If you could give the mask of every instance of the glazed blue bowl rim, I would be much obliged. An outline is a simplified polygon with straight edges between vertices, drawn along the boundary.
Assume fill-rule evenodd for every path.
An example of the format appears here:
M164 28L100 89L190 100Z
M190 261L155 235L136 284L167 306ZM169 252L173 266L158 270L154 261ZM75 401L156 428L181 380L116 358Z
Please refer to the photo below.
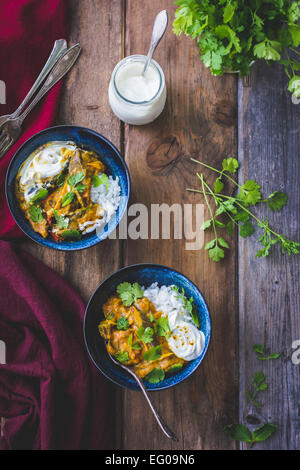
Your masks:
M125 160L122 156L120 152L117 148L111 141L101 134L94 130L86 127L82 126L67 124L63 124L46 128L36 133L29 138L20 146L11 159L7 169L5 180L5 191L6 199L9 209L10 213L18 227L22 230L23 233L33 241L41 246L53 249L59 251L79 251L87 249L103 241L99 239L92 243L88 246L78 247L74 247L70 246L67 250L57 247L49 246L45 244L41 241L35 240L26 230L22 228L15 216L14 212L11 207L8 195L9 190L8 185L8 180L14 161L18 155L23 149L29 143L37 137L47 132L61 129L72 128L92 134L98 138L104 141L107 145L111 147L115 154L118 158L123 166L127 181L128 188L128 192L126 204L127 205L130 197L131 183L130 175L128 167ZM122 216L119 221L120 222Z
M90 305L93 301L94 297L106 282L116 275L128 269L141 268L145 268L149 267L154 268L163 268L178 274L187 280L198 292L203 302L207 312L209 327L206 337L207 339L206 344L201 354L202 358L189 373L179 381L168 386L158 387L154 389L149 389L146 387L147 392L166 390L175 386L187 380L197 369L203 361L206 355L210 343L212 326L211 325L211 319L209 309L204 297L199 289L189 278L179 271L168 266L156 263L138 263L122 267L105 278L93 292L89 300L85 310L83 326L83 331L85 346L92 361L98 370L108 379L116 385L124 389L127 389L135 391L141 391L139 388L135 390L127 386L120 383L107 374L105 370L97 363L92 354L88 343L86 331L86 323Z

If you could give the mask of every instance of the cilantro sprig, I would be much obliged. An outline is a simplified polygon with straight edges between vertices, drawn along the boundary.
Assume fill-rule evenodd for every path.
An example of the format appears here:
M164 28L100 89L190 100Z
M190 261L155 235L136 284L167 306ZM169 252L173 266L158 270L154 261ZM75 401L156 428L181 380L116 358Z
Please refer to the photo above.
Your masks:
M130 307L137 299L143 297L144 292L140 285L136 282L136 283L131 284L128 282L123 282L117 286L117 293L119 294L124 306Z
M299 1L282 0L278 1L258 0L251 2L246 2L231 0L176 0L177 8L173 25L173 30L176 35L184 33L197 41L201 53L200 57L204 64L209 67L213 75L222 75L228 71L238 71L240 76L249 74L251 64L257 59L266 61L267 63L278 62L283 66L289 79L288 90L300 98L300 77L297 73L300 69L297 48L300 42L300 31L299 20L300 16Z
M176 296L177 298L182 300L184 304L184 307L188 312L191 316L193 321L198 328L200 326L199 319L193 303L194 301L193 297L188 298L186 297L184 288L179 289L176 285L171 288L176 292Z
M230 248L228 243L223 237L219 236L217 229L226 229L228 235L232 235L234 226L238 226L240 235L244 238L251 236L255 231L255 223L257 228L262 229L264 233L257 239L263 247L256 252L256 257L264 257L268 256L273 245L280 244L282 253L295 254L299 254L300 243L290 240L283 235L276 232L270 228L268 219L262 220L257 217L252 211L251 206L255 206L259 203L265 203L271 211L278 211L282 209L287 202L287 197L285 193L278 191L273 192L265 199L262 198L261 187L255 180L247 180L242 186L234 180L230 174L236 172L239 166L237 160L231 157L223 160L221 171L198 160L193 159L191 160L219 174L213 190L205 180L203 174L196 173L201 183L201 189L194 189L188 188L186 190L203 194L206 203L211 217L203 223L202 230L206 230L211 227L213 228L214 238L205 245L205 249L208 250L209 257L213 260L217 262L224 258L225 254L224 250ZM230 196L220 192L224 187L223 179L228 180L238 188L238 192L236 196ZM209 198L214 202L216 209L214 213ZM224 222L218 219L219 216L224 216L228 219Z
M117 321L117 329L120 330L127 330L129 327L129 323L127 319L123 316L121 316Z
M225 426L224 431L233 439L242 442L249 443L251 447L256 443L265 441L267 439L275 432L278 427L279 426L268 422L259 427L252 432L246 426L241 423L237 423Z
M259 344L255 344L253 347L254 353L255 351L257 355L257 359L264 361L275 360L279 358L281 354L277 352L268 354L268 353L265 352L265 348L264 346Z
M164 370L156 368L154 368L149 372L145 378L147 381L153 384L156 384L164 380L165 376Z

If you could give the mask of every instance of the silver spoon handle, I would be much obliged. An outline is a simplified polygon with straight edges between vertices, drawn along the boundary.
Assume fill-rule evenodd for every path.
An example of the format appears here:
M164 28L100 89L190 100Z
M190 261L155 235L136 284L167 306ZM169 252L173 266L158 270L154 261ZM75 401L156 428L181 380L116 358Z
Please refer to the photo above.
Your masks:
M76 44L65 52L63 56L59 58L59 59L51 71L45 82L35 97L23 113L19 117L21 123L28 114L47 92L69 71L74 64L78 57L81 51L81 48L79 44Z
M22 112L42 83L48 75L56 62L67 49L67 43L65 39L60 39L55 41L52 51L48 59L39 75L34 83L32 87L22 102L17 109L12 115L13 118L18 117Z
M157 47L165 32L167 27L168 21L168 14L166 10L162 10L156 17L154 23L151 40L149 51L146 60L145 64L142 75L143 74L145 73L148 67L156 48Z
M155 418L161 429L167 437L171 439L176 442L178 442L178 439L176 435L170 429L163 420L159 414L155 407L151 401L142 381L135 373L128 368L125 369L135 378L139 385L150 407Z

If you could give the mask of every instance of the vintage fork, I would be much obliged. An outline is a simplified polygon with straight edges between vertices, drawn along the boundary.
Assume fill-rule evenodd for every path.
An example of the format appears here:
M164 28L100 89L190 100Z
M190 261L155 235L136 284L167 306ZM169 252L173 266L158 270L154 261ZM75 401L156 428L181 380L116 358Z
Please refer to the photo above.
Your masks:
M65 39L60 39L55 41L53 48L49 57L38 77L30 90L27 94L22 102L16 110L16 111L10 114L4 115L0 117L0 132L4 123L11 118L14 118L20 115L24 109L51 71L53 67L57 61L63 54L67 49L67 43Z
M3 123L1 128L2 132L0 138L0 161L12 145L16 142L20 135L23 121L34 107L49 90L69 71L76 61L81 51L80 45L76 44L65 52L57 61L40 89L34 98L25 110L20 116L7 118L5 122Z
M145 397L157 422L162 430L166 436L176 442L178 442L178 438L177 437L168 427L160 416L158 412L152 403L148 394L142 381L135 373L132 369L126 366L118 361L107 351L108 354L110 358L114 363L122 368L127 371L130 375L134 377Z

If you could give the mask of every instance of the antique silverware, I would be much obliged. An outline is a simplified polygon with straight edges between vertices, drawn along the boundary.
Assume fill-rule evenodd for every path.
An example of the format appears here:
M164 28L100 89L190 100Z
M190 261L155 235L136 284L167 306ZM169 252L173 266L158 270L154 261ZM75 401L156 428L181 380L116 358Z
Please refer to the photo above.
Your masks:
M5 122L11 118L14 118L20 115L24 109L51 71L53 67L57 61L63 54L67 49L67 43L65 39L61 39L55 41L53 48L49 57L38 77L20 105L19 106L16 111L10 114L1 116L0 119L0 130Z
M154 416L160 427L166 436L176 442L178 442L178 438L177 437L168 427L160 416L158 412L152 403L148 394L142 381L135 373L132 369L126 366L118 361L107 351L108 354L110 358L114 363L122 368L127 371L130 375L134 377L145 397L149 405Z
M142 75L145 74L156 48L157 47L165 32L168 24L168 14L166 10L163 10L156 16L153 27L151 40L150 45Z
M50 71L43 85L25 110L19 115L15 117L10 117L5 119L4 123L0 124L1 135L0 136L0 160L9 149L18 139L21 133L22 123L29 113L41 99L72 67L76 61L81 51L80 45L76 44L61 55Z

